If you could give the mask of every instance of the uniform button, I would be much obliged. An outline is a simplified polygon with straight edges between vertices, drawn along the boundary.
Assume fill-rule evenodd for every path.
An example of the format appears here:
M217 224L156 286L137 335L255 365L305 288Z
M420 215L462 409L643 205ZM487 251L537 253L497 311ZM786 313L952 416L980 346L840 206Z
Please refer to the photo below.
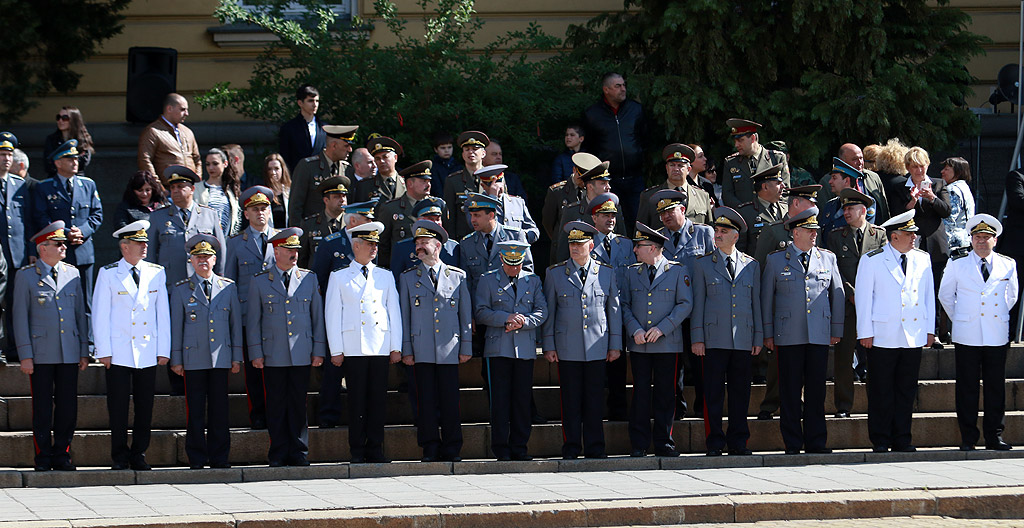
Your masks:
M64 322L64 319L62 318L60 318L60 322Z
M736 304L732 304L732 307L736 307Z
M435 333L439 333L439 329L435 329Z
M288 321L287 324L290 325L292 324L292 321Z
M652 293L648 293L649 298L651 295L652 297Z
M902 319L900 320L904 322L905 322L905 318L904 318Z
M438 312L439 310L440 309L435 307L435 312Z
M587 314L584 314L583 317L585 319L587 319L588 315L587 317Z
M64 330L61 330L62 335L64 332Z
M291 313L290 309L289 311L286 311L287 316L288 315L292 314Z
M734 294L731 296L734 298L736 298L736 295Z
M649 306L653 304L652 302L647 303L649 304Z
M434 298L434 302L438 302L438 298Z
M55 296L55 299L58 300L61 298L59 296Z
M210 320L211 325L213 322L214 324L214 320Z
M583 328L586 329L587 329L587 325L584 325Z
M587 305L583 305L582 308L585 309L587 308Z
M136 325L136 322L132 322L132 325Z
M62 308L60 307L57 308L59 309L57 310L62 311Z
M736 315L734 314L733 313L732 318L736 318Z
M288 332L290 333L287 335L292 336L293 335L292 332Z
M810 314L811 312L811 310L807 310L807 313Z
M983 306L986 304L983 302L980 304Z
M286 300L286 304L289 304L290 302L290 300Z
M364 320L361 324L364 325L366 324Z
M214 331L214 329L210 329L210 333L213 333Z
M587 296L586 294L583 294L582 297L583 298L585 299Z
M984 316L984 313L979 314L982 316Z

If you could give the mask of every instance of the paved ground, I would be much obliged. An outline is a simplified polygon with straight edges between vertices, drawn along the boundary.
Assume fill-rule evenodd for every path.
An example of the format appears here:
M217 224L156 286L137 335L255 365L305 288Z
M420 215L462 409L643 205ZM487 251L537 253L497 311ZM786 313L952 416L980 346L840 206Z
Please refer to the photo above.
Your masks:
M931 516L828 520L770 521L763 521L754 523L700 524L676 525L688 528L722 528L726 527L751 528L929 528L1024 528L1024 520L965 519ZM659 528L673 528L663 526Z
M823 492L1007 487L1024 485L1024 459L976 460L721 469L498 474L484 475L431 475L357 479L250 482L222 484L143 485L69 488L20 488L0 489L0 521L139 518L174 515L203 515L328 510L554 504L605 501Z

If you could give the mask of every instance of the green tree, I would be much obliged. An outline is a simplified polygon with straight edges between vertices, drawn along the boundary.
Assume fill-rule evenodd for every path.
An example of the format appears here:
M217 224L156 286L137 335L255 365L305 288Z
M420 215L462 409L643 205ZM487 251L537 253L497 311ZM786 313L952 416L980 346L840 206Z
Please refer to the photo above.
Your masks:
M963 103L973 79L965 67L967 60L981 52L985 38L965 30L970 17L942 0L935 6L925 0L837 1L793 0L626 0L624 11L597 16L584 25L570 28L568 40L577 61L612 60L621 64L635 95L639 94L654 120L661 125L665 141L704 141L720 154L728 153L726 118L743 117L766 124L761 140L784 139L795 159L807 165L824 164L841 142L874 143L893 136L930 149L947 148L975 129L977 121Z
M42 96L53 90L64 93L75 90L82 75L71 70L70 65L84 60L95 54L102 42L121 32L122 11L131 0L0 0L0 10L3 14L4 24L3 36L0 40L0 120L8 122L17 120L38 103L28 99Z
M302 0L306 13L294 19L281 14L285 1L267 1L254 11L243 10L232 0L223 0L216 14L225 22L241 22L265 28L281 39L262 53L246 88L235 88L224 82L197 100L204 106L230 107L251 118L282 122L296 114L293 91L304 82L316 86L321 93L322 113L331 123L360 124L358 142L374 132L393 137L403 145L406 153L400 163L406 164L433 157L429 139L437 132L455 133L475 128L501 139L506 161L517 172L536 175L546 170L551 156L537 155L550 151L560 144L566 122L576 117L593 96L578 90L581 83L591 84L598 65L573 63L561 50L561 40L547 35L535 23L483 46L475 46L474 37L483 24L474 11L474 0L418 0L423 13L423 27L397 17L395 5L387 0L375 0L376 19L395 39L394 45L371 44L365 20L338 21L322 0ZM525 183L537 190L538 183L527 177Z

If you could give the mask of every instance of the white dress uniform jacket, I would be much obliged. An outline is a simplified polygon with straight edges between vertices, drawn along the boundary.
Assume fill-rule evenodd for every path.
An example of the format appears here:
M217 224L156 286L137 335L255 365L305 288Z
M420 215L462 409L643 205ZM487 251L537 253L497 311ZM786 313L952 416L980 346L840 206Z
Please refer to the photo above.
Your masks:
M1008 342L1009 322L1009 311L1017 301L1018 281L1015 260L993 252L987 259L990 272L987 282L981 277L981 258L972 250L967 256L950 261L945 268L939 290L939 301L952 319L952 339L954 343L972 346L1002 346Z
M935 331L935 308L934 287L930 256L925 252L915 248L907 253L907 274L903 273L898 252L890 244L862 256L858 268L855 285L858 291L855 297L858 339L873 338L873 345L885 348L913 348L926 346L928 334Z
M328 284L325 306L329 350L332 356L387 356L392 351L401 351L403 335L400 302L393 274L371 263L367 264L368 276L364 278L361 269L363 265L353 261L349 266L332 272Z
M99 270L94 291L92 309L92 322L96 358L111 357L112 364L133 368L145 368L157 365L157 356L170 358L171 334L169 305L164 267L143 260L138 263L140 281L137 288L132 276L130 263L122 259Z

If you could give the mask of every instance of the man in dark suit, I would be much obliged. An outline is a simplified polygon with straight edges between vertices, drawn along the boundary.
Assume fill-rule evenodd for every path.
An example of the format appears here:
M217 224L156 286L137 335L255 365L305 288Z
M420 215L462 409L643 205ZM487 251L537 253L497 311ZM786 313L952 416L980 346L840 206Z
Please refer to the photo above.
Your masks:
M290 172L294 172L298 162L304 158L316 155L325 147L327 135L322 128L327 123L316 116L319 105L319 93L315 87L308 85L303 85L296 91L296 102L300 111L299 115L283 124L279 132L279 152L284 159Z

